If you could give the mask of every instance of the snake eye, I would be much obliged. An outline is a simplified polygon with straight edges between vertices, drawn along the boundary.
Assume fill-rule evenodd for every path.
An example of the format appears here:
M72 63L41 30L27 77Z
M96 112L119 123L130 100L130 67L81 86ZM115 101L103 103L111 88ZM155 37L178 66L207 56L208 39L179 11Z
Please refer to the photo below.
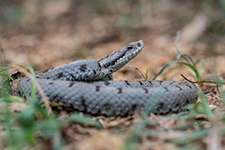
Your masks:
M138 42L137 45L139 47L141 47L141 43Z
M130 50L134 47L132 45L128 45L127 48L129 50Z

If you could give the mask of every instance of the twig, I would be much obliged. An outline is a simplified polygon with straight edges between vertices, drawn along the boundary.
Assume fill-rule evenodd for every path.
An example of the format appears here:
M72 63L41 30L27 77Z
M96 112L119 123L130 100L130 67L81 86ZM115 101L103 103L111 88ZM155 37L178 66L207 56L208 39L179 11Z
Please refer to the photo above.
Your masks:
M13 67L18 69L18 70L22 72L31 79L32 82L34 83L38 90L42 98L43 103L44 102L46 109L48 113L48 114L52 113L52 110L49 104L49 102L48 98L45 94L42 88L35 78L26 70L22 68L17 66L13 66Z
M225 84L225 81L224 80L212 79L203 79L196 81L191 81L188 79L182 74L181 75L182 77L189 82L194 83L208 83L221 84Z
M182 74L181 75L182 77L189 82L194 83L199 83L199 81L191 81L188 79Z

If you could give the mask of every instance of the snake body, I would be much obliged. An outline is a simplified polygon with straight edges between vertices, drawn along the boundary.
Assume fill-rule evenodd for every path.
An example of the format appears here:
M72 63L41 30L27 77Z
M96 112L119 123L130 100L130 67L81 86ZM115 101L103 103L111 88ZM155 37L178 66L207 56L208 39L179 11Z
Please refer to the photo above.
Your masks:
M131 115L138 112L143 111L147 113L153 113L166 114L180 111L187 105L196 101L198 96L197 92L197 88L193 83L181 81L112 81L112 73L123 67L126 64L138 54L139 54L144 46L144 42L140 40L136 42L132 42L127 45L103 58L98 61L94 60L84 60L76 61L52 68L45 73L37 74L36 79L51 102L57 103L65 107L71 108L75 110L95 115L111 115L124 116ZM26 99L26 95L31 95L31 81L28 77L24 77L19 82L17 88L17 93ZM39 92L36 92L36 98L41 99ZM102 80L106 77L107 81Z

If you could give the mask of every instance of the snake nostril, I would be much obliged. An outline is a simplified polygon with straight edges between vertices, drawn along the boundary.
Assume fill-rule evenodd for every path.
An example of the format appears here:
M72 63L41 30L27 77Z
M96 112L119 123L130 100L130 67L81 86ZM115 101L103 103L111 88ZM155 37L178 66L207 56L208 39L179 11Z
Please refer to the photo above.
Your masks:
M127 48L129 50L130 50L134 47L132 45L128 45Z
M137 44L138 47L141 47L141 43L139 41Z

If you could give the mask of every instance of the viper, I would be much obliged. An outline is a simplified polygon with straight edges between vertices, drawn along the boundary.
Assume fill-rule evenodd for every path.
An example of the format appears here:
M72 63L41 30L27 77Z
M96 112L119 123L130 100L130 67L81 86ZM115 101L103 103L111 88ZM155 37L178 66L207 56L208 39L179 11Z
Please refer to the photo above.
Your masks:
M148 80L138 81L113 81L112 73L120 69L141 52L144 46L143 40L138 41L129 43L129 44L113 52L107 56L97 61L97 60L88 59L76 61L61 65L50 69L44 73L36 74L36 79L39 84L50 101L72 109L76 111L80 111L94 115L110 115L125 116L134 114L138 112L155 113L164 114L178 112L184 109L185 106L196 101L198 97L196 85L192 83L183 81L152 81ZM27 77L23 77L18 83L16 91L22 97L27 98L26 96L31 94L31 79ZM36 94L37 99L41 99L41 95L38 91Z

